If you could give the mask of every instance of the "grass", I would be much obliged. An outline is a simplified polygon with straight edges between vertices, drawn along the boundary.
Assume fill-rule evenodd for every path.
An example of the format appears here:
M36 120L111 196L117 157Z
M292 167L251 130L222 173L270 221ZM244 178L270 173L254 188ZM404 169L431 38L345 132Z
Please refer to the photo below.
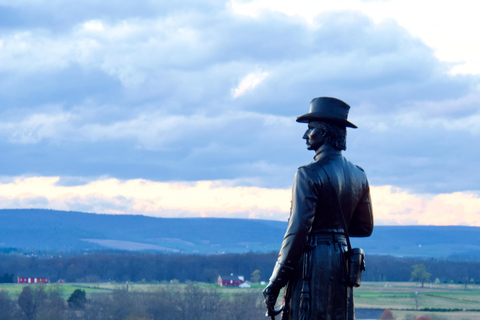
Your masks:
M419 285L414 283L408 282L394 283L396 282L364 282L361 287L355 290L355 299L356 307L367 308L382 308L387 307L393 309L415 309L418 302L418 309L428 308L455 309L480 309L480 285L475 286L471 285L465 290L462 285L439 284L423 288Z
M77 289L85 290L86 294L111 292L111 290L103 288L100 284L30 284L33 286L44 286L45 290L55 290L60 292L62 296L66 299ZM0 284L0 291L6 292L10 297L14 299L18 299L18 297L22 291L24 287L29 284Z
M397 320L415 319L421 316L426 316L430 317L434 320L472 320L480 318L480 311L467 311L473 309L480 310L480 285L469 285L465 291L464 285L450 284L427 285L423 288L418 284L410 282L364 282L360 288L355 289L355 304L357 308L370 308L391 309ZM421 309L436 309L437 311L426 311ZM418 302L418 310L416 310Z

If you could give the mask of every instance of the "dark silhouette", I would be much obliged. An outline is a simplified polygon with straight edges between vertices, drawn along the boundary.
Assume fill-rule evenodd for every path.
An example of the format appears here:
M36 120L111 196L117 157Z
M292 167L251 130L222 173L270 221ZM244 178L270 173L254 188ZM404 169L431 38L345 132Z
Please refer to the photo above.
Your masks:
M86 296L86 294L85 290L77 289L70 295L71 296L67 299L68 305L72 308L79 309L83 309L87 301Z
M309 113L297 118L297 122L308 123L308 128L303 137L306 141L307 149L315 151L315 162L300 167L296 174L293 186L292 206L289 221L277 262L269 283L264 292L269 316L273 318L278 311L274 308L280 289L284 287L284 305L282 319L330 319L345 320L354 318L353 289L348 280L346 259L348 235L355 237L366 237L371 235L373 228L373 219L368 181L363 169L346 160L341 153L346 149L346 127L357 128L346 119L350 107L344 102L335 98L321 97L312 100Z

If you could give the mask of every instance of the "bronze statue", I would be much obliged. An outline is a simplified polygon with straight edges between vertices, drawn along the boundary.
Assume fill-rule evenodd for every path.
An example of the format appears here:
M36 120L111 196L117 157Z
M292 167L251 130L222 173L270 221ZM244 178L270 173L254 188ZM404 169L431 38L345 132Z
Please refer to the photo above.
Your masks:
M346 254L348 236L359 237L369 237L373 230L373 218L368 181L364 170L345 159L341 151L346 149L346 127L358 128L346 119L351 106L340 100L328 97L322 97L311 100L310 112L297 118L297 122L308 123L308 128L303 137L306 141L307 149L315 151L314 162L300 167L295 176L292 193L292 203L289 221L280 252L269 283L264 290L264 294L267 306L267 315L274 319L275 315L281 312L283 320L354 320L353 287L349 278ZM284 306L279 310L273 309L282 286L284 288Z

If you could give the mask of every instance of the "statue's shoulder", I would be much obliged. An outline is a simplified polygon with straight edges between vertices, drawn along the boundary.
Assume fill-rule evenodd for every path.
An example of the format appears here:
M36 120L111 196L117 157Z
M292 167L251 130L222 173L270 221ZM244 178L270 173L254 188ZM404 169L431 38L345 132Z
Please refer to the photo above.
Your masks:
M366 178L366 173L364 169L358 165L351 162L345 159L344 166L344 170L348 172L352 175L357 177L357 179L365 180Z
M364 174L365 172L365 170L361 167L358 165L353 163L344 157L344 166L347 166L351 168L351 170L360 171Z
M315 162L311 162L313 163L306 164L299 167L296 174L296 179L297 183L301 182L310 181L315 184L320 183L321 183L321 176L323 173L322 166Z
M299 168L303 168L310 169L308 170L319 172L317 171L322 170L329 167L333 164L337 164L341 161L339 157L332 157L326 156L324 157L319 158L321 159L315 160L315 161L300 167Z
M357 165L354 165L363 172L365 172L365 170L361 167Z
M305 169L312 171L317 171L321 169L323 167L317 162L311 162L311 163L303 165L298 168L298 170Z
M326 173L329 169L325 167L326 163L323 161L316 161L302 166L298 168L297 174L301 174L306 177L317 183L321 183L324 180Z

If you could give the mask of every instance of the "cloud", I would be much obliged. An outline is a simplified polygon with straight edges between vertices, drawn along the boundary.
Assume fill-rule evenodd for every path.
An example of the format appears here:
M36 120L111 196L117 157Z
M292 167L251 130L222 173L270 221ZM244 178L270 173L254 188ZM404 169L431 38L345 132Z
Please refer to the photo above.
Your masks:
M295 117L308 111L310 99L317 96L337 96L351 104L350 119L361 128L349 132L347 157L365 168L373 185L392 185L416 194L465 192L478 189L476 166L480 152L473 147L478 137L479 103L479 77L474 75L454 75L450 73L452 64L439 61L434 50L397 20L388 17L384 8L378 17L358 1L350 1L355 7L341 7L331 2L323 9L317 4L309 19L290 14L273 2L253 16L237 13L236 2L182 1L167 3L149 2L133 5L127 1L117 1L115 5L90 1L77 4L55 1L31 0L0 6L0 16L10 20L0 25L0 105L0 168L8 176L74 176L90 180L105 176L121 180L143 179L156 182L236 180L249 187L288 188L297 167L312 160L301 139L305 126L295 123Z
M23 117L0 122L0 136L10 143L31 144L38 143L44 140L55 143L87 142L92 143L104 141L134 141L134 145L138 148L150 150L160 150L174 148L180 142L187 143L196 150L216 143L225 148L235 148L235 144L246 143L242 140L246 137L252 138L252 143L262 143L276 135L284 135L287 140L285 132L290 132L297 125L286 117L243 111L232 111L213 116L208 116L201 113L188 115L180 114L176 115L154 110L138 113L125 119L116 119L112 121L105 122L100 119L91 119L91 113L84 109L68 111L57 105L52 112L39 112Z
M266 15L263 19L241 18L223 10L212 19L199 13L193 14L189 12L172 16L161 16L155 19L149 18L141 20L134 18L116 21L89 20L74 26L67 32L57 34L45 29L8 32L2 38L4 50L2 56L4 71L12 72L18 70L28 74L39 72L64 72L77 65L87 72L100 71L121 83L130 97L142 98L146 97L176 100L182 105L188 103L188 96L194 99L214 97L230 101L230 83L245 79L245 70L259 69L268 70L271 80L264 84L264 90L250 97L266 107L265 99L271 97L270 92L282 90L300 93L283 100L285 105L297 102L307 93L318 94L318 85L329 91L333 87L344 87L343 91L352 90L351 96L356 96L367 83L370 90L394 103L399 95L394 85L403 85L401 94L412 93L411 99L434 90L442 96L452 96L453 88L465 86L461 81L446 77L443 73L446 69L434 59L431 49L411 37L395 23L389 22L377 25L367 18L357 13L325 13L317 18L323 25L318 28L312 28L299 21L288 19L279 14ZM246 77L250 82L265 78L262 71L250 71L251 75ZM424 90L414 90L420 82ZM276 111L290 113L284 108Z
M480 195L476 192L458 192L447 194L429 195L415 194L409 193L401 189L388 186L372 187L372 199L376 222L379 224L400 225L455 225L480 226Z
M233 90L232 95L235 99L242 95L247 91L253 89L260 83L268 76L268 72L254 72L250 73L242 79L238 87Z
M0 134L5 137L8 142L13 143L28 144L37 143L43 139L50 138L50 139L61 138L61 132L68 130L68 124L72 119L72 115L68 113L61 113L59 114L37 114L31 115L17 122L0 122Z
M60 34L47 29L15 30L3 34L2 66L4 72L14 73L26 82L35 74L48 72L49 77L56 77L78 67L88 76L96 77L96 72L103 73L112 83L119 82L123 88L119 93L132 102L150 99L160 102L162 108L185 112L190 111L202 101L201 109L220 111L225 104L232 102L231 91L233 86L235 99L248 88L252 88L262 82L261 90L237 100L235 107L285 115L293 115L292 105L321 94L338 95L353 103L369 103L378 112L396 112L405 101L457 99L470 90L469 78L447 76L449 65L440 63L434 56L432 49L410 35L392 20L376 24L369 18L356 12L326 12L316 17L319 27L313 27L299 20L289 19L281 14L268 13L256 18L238 16L223 8L213 17L188 11L182 14L112 20L95 19L79 22ZM56 96L58 91L53 87L46 89ZM108 92L116 102L118 97ZM87 96L91 89L85 87Z
M249 187L231 186L232 182L214 181L180 182L164 183L138 179L134 180L121 181L117 179L108 179L92 181L83 185L69 186L57 185L60 177L29 177L27 178L17 178L8 183L0 184L0 202L3 207L25 208L31 206L64 210L79 210L99 213L126 214L138 214L167 217L189 216L194 217L233 217L275 219L281 218L286 219L285 208L289 208L290 198L290 191L282 189L267 189L255 187Z
M342 1L328 0L320 2L312 0L301 0L296 2L263 0L249 1L240 1L232 0L230 6L235 13L259 18L264 12L273 11L279 12L294 17L301 17L314 26L323 24L315 18L324 12L354 11L368 16L378 23L390 20L394 20L414 36L419 38L430 47L435 50L435 56L444 61L452 62L450 73L480 74L480 47L470 40L476 36L475 32L480 26L476 13L479 8L478 2L474 0L461 0L455 3L453 11L452 3L430 0L421 2L410 0L371 1L355 0ZM425 16L429 16L429 23L425 23Z
M218 217L281 220L286 221L290 207L291 189L274 189L239 186L235 180L183 182L156 182L142 179L128 180L121 180L109 178L90 181L86 183L67 186L59 183L61 177L18 177L0 183L0 206L12 208L42 208L115 214L137 214L161 217ZM480 194L473 192L457 192L446 194L415 194L390 186L372 186L371 191L376 225L457 225L480 226Z

